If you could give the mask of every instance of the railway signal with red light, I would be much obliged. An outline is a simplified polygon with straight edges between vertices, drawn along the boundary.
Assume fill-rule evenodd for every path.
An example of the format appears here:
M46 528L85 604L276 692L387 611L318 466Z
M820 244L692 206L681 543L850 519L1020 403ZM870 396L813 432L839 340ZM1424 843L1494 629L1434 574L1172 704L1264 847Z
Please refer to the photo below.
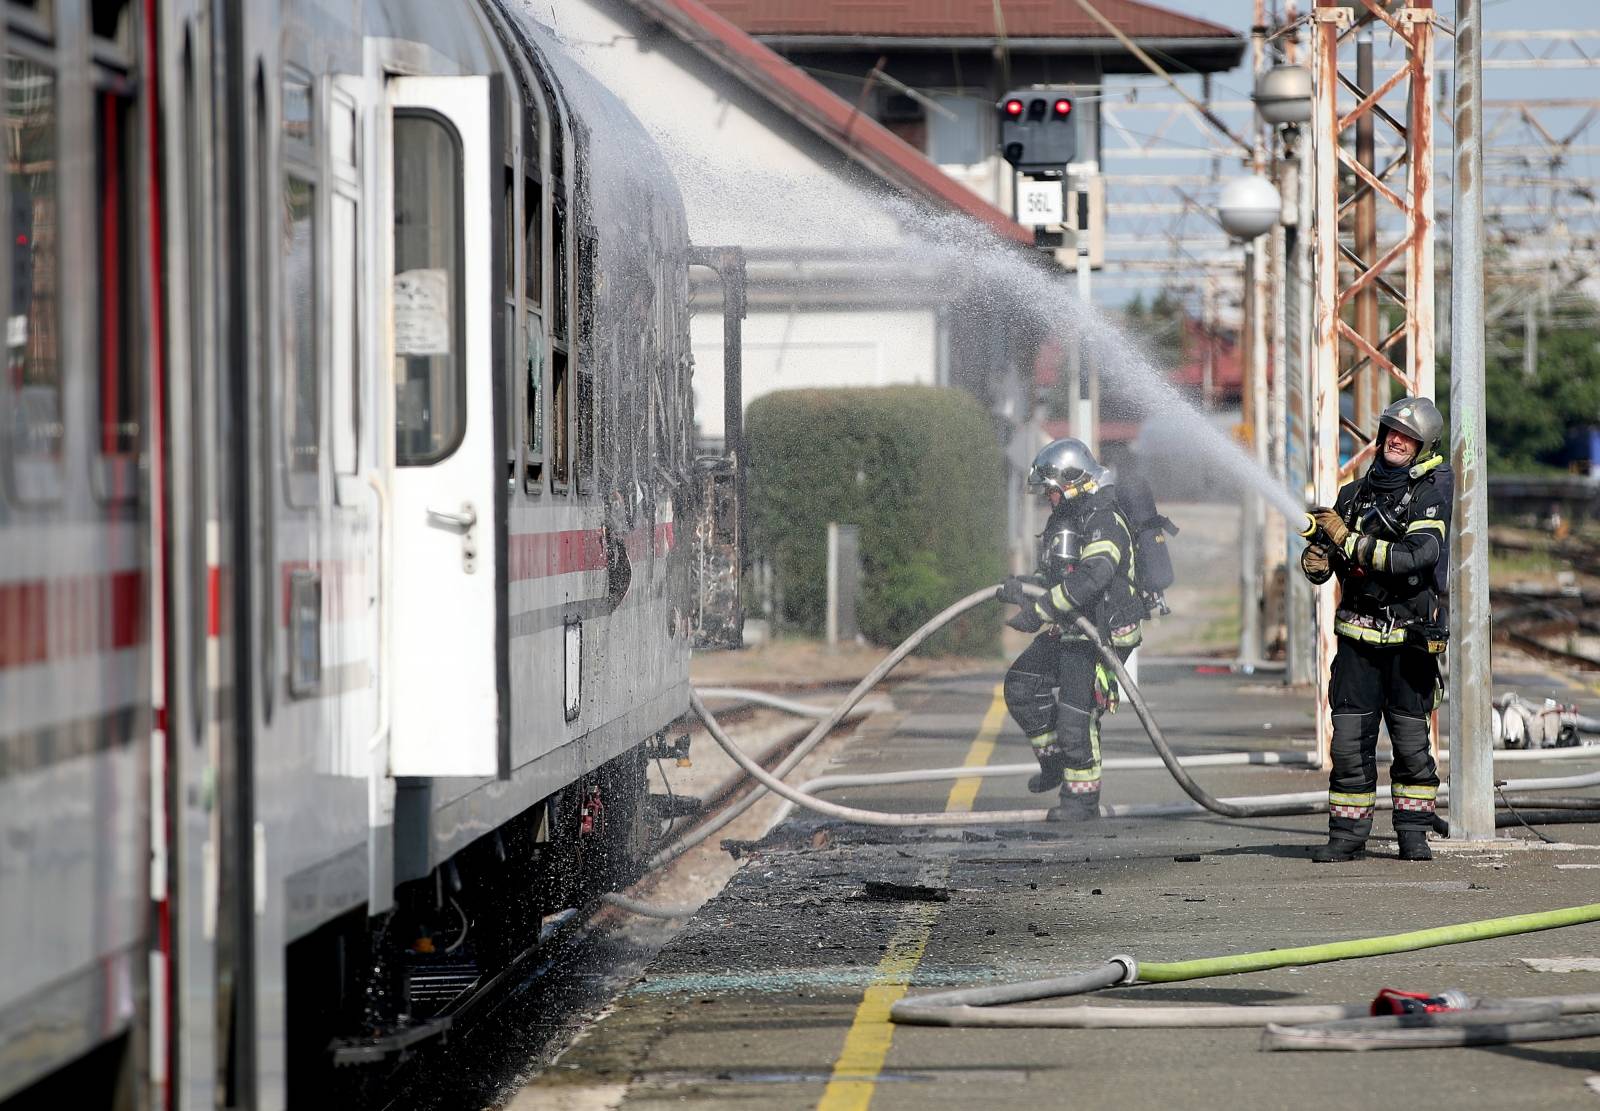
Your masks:
M997 102L999 131L998 146L1005 160L1020 170L1031 173L1061 173L1077 155L1077 122L1072 115L1073 102L1067 88L1058 86L1020 89L1008 93Z

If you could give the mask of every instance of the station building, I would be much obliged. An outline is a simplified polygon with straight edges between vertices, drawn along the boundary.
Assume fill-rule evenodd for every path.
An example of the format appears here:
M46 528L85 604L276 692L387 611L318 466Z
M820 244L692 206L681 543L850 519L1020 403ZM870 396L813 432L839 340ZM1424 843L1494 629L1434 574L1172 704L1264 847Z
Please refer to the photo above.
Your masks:
M951 286L950 253L997 245L1033 266L1057 269L1060 259L1035 247L1033 232L1010 217L1012 174L995 150L994 102L1009 86L1067 82L1091 92L1106 73L1130 71L1139 65L1114 39L1063 12L1072 5L1031 5L998 34L989 3L921 0L866 6L835 0L803 4L767 0L583 0L552 13L556 34L639 116L675 167L697 245L740 245L748 259L749 297L743 339L744 401L787 388L916 384L956 387L975 395L991 414L1006 458L1010 545L1017 567L1032 563L1032 523L1023 498L1026 467L1046 430L1038 404L1040 352L1050 339L981 285ZM1128 0L1101 4L1143 44L1190 70L1227 68L1236 62L1244 42L1229 29ZM722 335L715 282L697 285L694 343L698 432L710 444L722 440ZM1091 94L1081 99L1080 150L1092 161L1098 153L1099 115Z

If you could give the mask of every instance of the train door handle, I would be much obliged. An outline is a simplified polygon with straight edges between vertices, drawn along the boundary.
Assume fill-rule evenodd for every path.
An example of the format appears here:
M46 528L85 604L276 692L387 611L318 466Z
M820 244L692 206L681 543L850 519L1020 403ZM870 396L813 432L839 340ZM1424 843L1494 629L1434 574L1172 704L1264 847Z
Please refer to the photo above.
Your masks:
M477 516L474 509L470 503L464 503L461 512L454 513L429 507L426 511L428 516L431 521L455 527L468 532L477 524Z
M439 524L461 530L462 537L462 567L466 574L474 574L476 567L476 547L473 530L478 522L478 517L471 502L463 502L460 512L448 512L429 507L426 511L430 523Z

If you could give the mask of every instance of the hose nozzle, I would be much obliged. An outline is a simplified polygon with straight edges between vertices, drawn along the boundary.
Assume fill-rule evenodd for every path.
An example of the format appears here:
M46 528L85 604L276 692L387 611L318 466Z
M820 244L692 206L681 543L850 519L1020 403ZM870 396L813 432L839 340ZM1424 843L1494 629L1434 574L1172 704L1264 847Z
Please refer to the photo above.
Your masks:
M1300 536L1307 539L1313 538L1318 529L1318 525L1315 518L1311 513L1307 512L1303 516L1302 524L1297 531Z

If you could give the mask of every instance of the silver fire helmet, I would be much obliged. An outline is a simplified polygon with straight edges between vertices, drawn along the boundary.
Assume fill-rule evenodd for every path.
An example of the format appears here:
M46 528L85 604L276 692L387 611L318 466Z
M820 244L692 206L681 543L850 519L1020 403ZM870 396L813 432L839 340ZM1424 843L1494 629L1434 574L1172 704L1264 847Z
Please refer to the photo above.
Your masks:
M1383 429L1393 429L1419 442L1417 460L1425 459L1436 449L1443 430L1443 417L1429 398L1407 396L1394 402L1384 409L1379 418L1380 447Z
M1094 491L1105 480L1106 472L1098 463L1086 445L1074 438L1063 438L1051 442L1039 451L1033 462L1027 480L1029 489L1037 493L1051 489L1059 490L1067 499Z

